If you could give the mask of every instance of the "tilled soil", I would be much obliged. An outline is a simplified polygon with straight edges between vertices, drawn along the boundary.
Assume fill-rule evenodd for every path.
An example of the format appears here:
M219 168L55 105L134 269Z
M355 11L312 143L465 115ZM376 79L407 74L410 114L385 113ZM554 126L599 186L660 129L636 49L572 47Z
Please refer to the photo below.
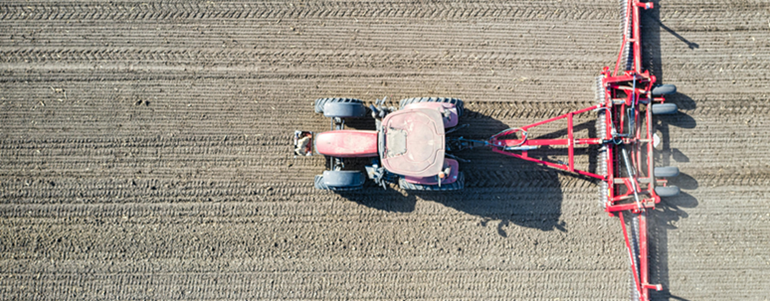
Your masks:
M370 102L387 95L393 106L404 97L439 96L462 98L466 104L464 138L482 139L508 127L527 124L593 104L592 82L603 66L613 64L620 44L618 1L543 0L446 3L382 1L201 2L7 1L0 4L0 285L2 299L468 299L628 300L629 268L619 222L599 209L596 182L497 155L483 149L461 154L468 182L465 191L450 194L414 193L368 186L358 193L338 194L314 190L312 178L324 170L324 157L297 158L291 153L290 136L295 129L324 131L330 121L313 113L312 100L322 97L354 97ZM770 226L770 106L768 82L770 55L770 4L764 1L668 1L654 2L661 8L643 13L645 65L664 83L676 84L680 91L669 99L679 105L682 114L658 119L655 128L664 139L655 164L678 166L683 174L672 182L684 190L681 196L665 200L651 216L652 280L666 288L652 297L667 300L766 300L770 294ZM576 121L581 136L593 135L593 114L587 114ZM577 164L594 169L593 148L578 152ZM555 124L540 133L559 136L564 124ZM373 121L352 123L355 128L374 128Z

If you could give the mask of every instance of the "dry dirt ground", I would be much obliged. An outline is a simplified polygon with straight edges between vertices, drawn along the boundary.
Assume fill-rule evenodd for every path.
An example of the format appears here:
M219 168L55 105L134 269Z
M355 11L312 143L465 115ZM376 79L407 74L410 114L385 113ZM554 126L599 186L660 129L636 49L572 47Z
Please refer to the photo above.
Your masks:
M343 195L313 190L312 179L324 169L323 157L294 158L289 137L294 129L327 130L329 121L313 113L312 100L321 97L355 97L370 103L380 97L448 96L466 100L465 137L481 139L507 127L522 125L593 104L592 80L604 66L613 64L619 47L619 8L616 1L539 0L442 3L427 1L117 2L87 1L4 1L0 6L0 292L1 299L312 299L628 300L628 261L619 222L597 207L597 183L480 150L463 155L473 162L462 166L469 180L465 191L449 194L417 194L368 186L361 192ZM660 8L643 13L645 64L664 83L676 84L681 92L669 98L681 107L681 115L658 119L656 130L665 137L655 164L678 166L683 174L673 182L683 189L682 196L666 199L652 216L653 280L666 288L652 297L665 300L766 300L770 294L770 98L770 3L763 0L657 0ZM591 134L592 115L579 119L580 133ZM578 164L593 165L590 150L580 153ZM374 124L361 122L353 126L370 129Z

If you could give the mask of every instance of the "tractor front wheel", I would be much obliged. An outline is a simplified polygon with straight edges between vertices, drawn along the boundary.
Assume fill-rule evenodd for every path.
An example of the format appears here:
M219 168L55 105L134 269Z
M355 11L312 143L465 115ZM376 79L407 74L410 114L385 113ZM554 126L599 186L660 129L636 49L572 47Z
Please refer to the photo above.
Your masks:
M350 98L321 98L314 101L314 109L316 113L323 113L325 117L350 118L359 118L364 116L366 112L366 108L361 100Z

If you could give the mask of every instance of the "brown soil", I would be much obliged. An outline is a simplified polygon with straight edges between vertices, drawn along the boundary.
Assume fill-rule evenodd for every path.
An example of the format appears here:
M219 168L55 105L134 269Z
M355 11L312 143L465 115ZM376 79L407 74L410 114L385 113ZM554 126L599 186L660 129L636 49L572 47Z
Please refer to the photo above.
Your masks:
M0 6L0 280L2 299L330 299L605 300L628 299L628 261L618 220L607 216L597 205L597 185L593 182L480 150L466 155L467 190L451 194L412 194L393 188L386 191L373 186L345 196L313 189L312 177L324 170L324 157L294 158L289 137L295 129L324 131L329 121L313 112L312 100L322 97L354 97L369 102L387 95L394 103L404 97L441 96L461 98L466 102L465 137L481 139L507 127L526 124L593 104L592 84L602 67L613 63L619 47L619 10L616 1L545 0L448 3L421 1L164 2L46 1L5 1ZM653 279L666 287L654 299L689 300L765 300L770 294L770 213L770 105L768 84L770 55L770 5L764 1L658 1L659 9L643 13L645 64L664 83L676 84L681 92L671 97L683 114L659 119L656 130L665 137L655 164L678 166L683 175L672 181L684 190L681 196L665 200L652 216ZM580 156L577 163L591 165L590 150ZM591 123L591 115L578 121Z

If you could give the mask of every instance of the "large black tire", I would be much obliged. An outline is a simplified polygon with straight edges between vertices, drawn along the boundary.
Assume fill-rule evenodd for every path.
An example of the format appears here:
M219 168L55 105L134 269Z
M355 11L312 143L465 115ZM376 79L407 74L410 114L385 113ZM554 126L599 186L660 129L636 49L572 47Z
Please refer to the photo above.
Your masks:
M671 94L675 93L677 90L675 85L669 84L666 84L662 85L658 85L653 87L651 91L651 92L653 96L659 96Z
M332 118L336 117L339 118L359 118L364 117L366 113L366 109L364 105L359 103L326 103L323 108L324 112L324 116Z
M349 117L361 117L366 113L366 109L363 105L362 101L358 99L348 98L319 98L314 101L314 109L316 113L323 113L327 117L338 117L342 118ZM354 116L329 116L329 114L340 114L340 112L344 112L345 108L349 111L348 115L356 115ZM328 104L350 104L348 105L333 105L333 107L325 111L325 106Z
M358 171L324 171L322 175L316 175L314 185L316 189L326 190L341 191L357 190L362 188L365 180L364 175Z
M651 109L653 115L669 115L674 114L678 112L678 108L676 104L672 103L665 103L661 104L653 104Z
M661 186L655 187L655 192L661 197L672 197L677 196L680 192L680 191L679 187L671 185L667 185L669 186Z
M675 177L679 175L679 171L678 167L668 166L664 166L666 167L655 167L653 172L655 177L659 177L666 178Z
M462 117L464 109L463 101L459 99L454 98L434 97L416 97L414 98L408 98L400 100L400 109L402 109L407 105L414 103L429 102L438 102L454 104L457 109L458 113L458 117Z
M402 177L399 178L399 187L404 190L413 191L451 191L460 190L464 188L464 175L461 171L458 174L458 179L454 182L450 184L444 184L439 187L438 185L424 185L409 183Z

